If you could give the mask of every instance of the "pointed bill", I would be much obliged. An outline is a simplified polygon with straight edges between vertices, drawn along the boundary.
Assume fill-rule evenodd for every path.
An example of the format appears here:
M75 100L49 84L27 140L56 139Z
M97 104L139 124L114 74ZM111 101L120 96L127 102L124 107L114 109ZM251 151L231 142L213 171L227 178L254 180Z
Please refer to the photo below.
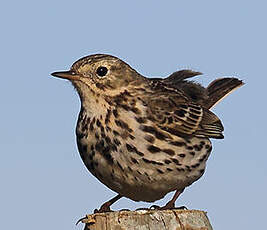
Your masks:
M51 75L56 77L70 80L77 80L78 77L79 79L79 75L77 74L73 71L61 71L59 72L55 72L51 73Z

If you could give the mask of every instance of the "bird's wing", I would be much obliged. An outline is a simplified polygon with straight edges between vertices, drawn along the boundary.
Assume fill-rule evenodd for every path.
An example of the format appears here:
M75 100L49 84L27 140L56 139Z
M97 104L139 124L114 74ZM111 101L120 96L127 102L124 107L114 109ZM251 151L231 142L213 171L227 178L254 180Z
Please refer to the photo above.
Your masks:
M190 101L181 91L167 87L163 84L159 85L157 83L157 90L152 91L154 95L150 95L148 99L148 105L147 112L149 119L154 121L160 129L165 131L173 135L182 136L193 136L215 138L219 139L223 138L223 133L222 135L223 128L222 124L220 120L215 114L199 105Z

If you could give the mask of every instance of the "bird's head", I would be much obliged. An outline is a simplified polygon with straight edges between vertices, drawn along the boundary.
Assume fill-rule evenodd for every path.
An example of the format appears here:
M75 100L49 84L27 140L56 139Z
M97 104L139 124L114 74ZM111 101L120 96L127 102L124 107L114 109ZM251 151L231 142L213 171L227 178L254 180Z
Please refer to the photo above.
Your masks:
M127 88L132 85L136 85L140 84L144 81L144 77L139 74L132 68L127 64L118 58L110 55L102 54L96 54L94 55L87 56L80 59L74 63L69 71L65 71L57 72L52 73L53 76L70 80L74 86L77 90L82 100L87 99L91 97L100 97L113 96L118 94L123 91Z

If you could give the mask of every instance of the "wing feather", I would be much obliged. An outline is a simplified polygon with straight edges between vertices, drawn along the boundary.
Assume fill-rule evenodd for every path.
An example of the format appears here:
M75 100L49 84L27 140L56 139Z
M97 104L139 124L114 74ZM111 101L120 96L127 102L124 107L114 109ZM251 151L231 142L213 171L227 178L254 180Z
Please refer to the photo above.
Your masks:
M169 85L163 90L156 91L156 95L153 95L153 99L151 99L151 95L147 100L149 101L147 104L149 117L157 124L160 129L165 131L173 135L182 136L195 136L202 137L219 138L223 138L223 133L222 135L223 128L222 124L218 117L213 113L199 104L193 103L184 95L181 98L181 91L177 91L177 89L171 89ZM164 85L157 85L157 87L164 87ZM166 94L166 90L168 91Z

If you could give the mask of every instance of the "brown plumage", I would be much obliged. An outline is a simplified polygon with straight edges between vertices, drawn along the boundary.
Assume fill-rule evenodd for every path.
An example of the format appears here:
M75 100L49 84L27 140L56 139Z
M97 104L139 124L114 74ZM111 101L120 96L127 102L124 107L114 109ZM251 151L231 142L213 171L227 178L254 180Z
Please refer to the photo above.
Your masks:
M118 193L116 197L102 205L99 211L108 211L111 204L124 196L136 201L145 201L152 202L165 196L168 192L176 190L175 197L162 208L173 208L175 201L184 189L202 176L204 172L207 160L212 148L209 138L223 139L223 126L219 118L209 109L235 89L243 85L242 81L235 78L223 78L215 80L206 88L187 79L202 74L189 70L183 70L175 72L165 79L159 78L147 78L141 75L120 59L109 55L98 54L85 57L74 63L69 71L52 73L53 76L69 79L77 90L81 100L81 109L76 130L79 152L86 166L93 175L110 188Z

